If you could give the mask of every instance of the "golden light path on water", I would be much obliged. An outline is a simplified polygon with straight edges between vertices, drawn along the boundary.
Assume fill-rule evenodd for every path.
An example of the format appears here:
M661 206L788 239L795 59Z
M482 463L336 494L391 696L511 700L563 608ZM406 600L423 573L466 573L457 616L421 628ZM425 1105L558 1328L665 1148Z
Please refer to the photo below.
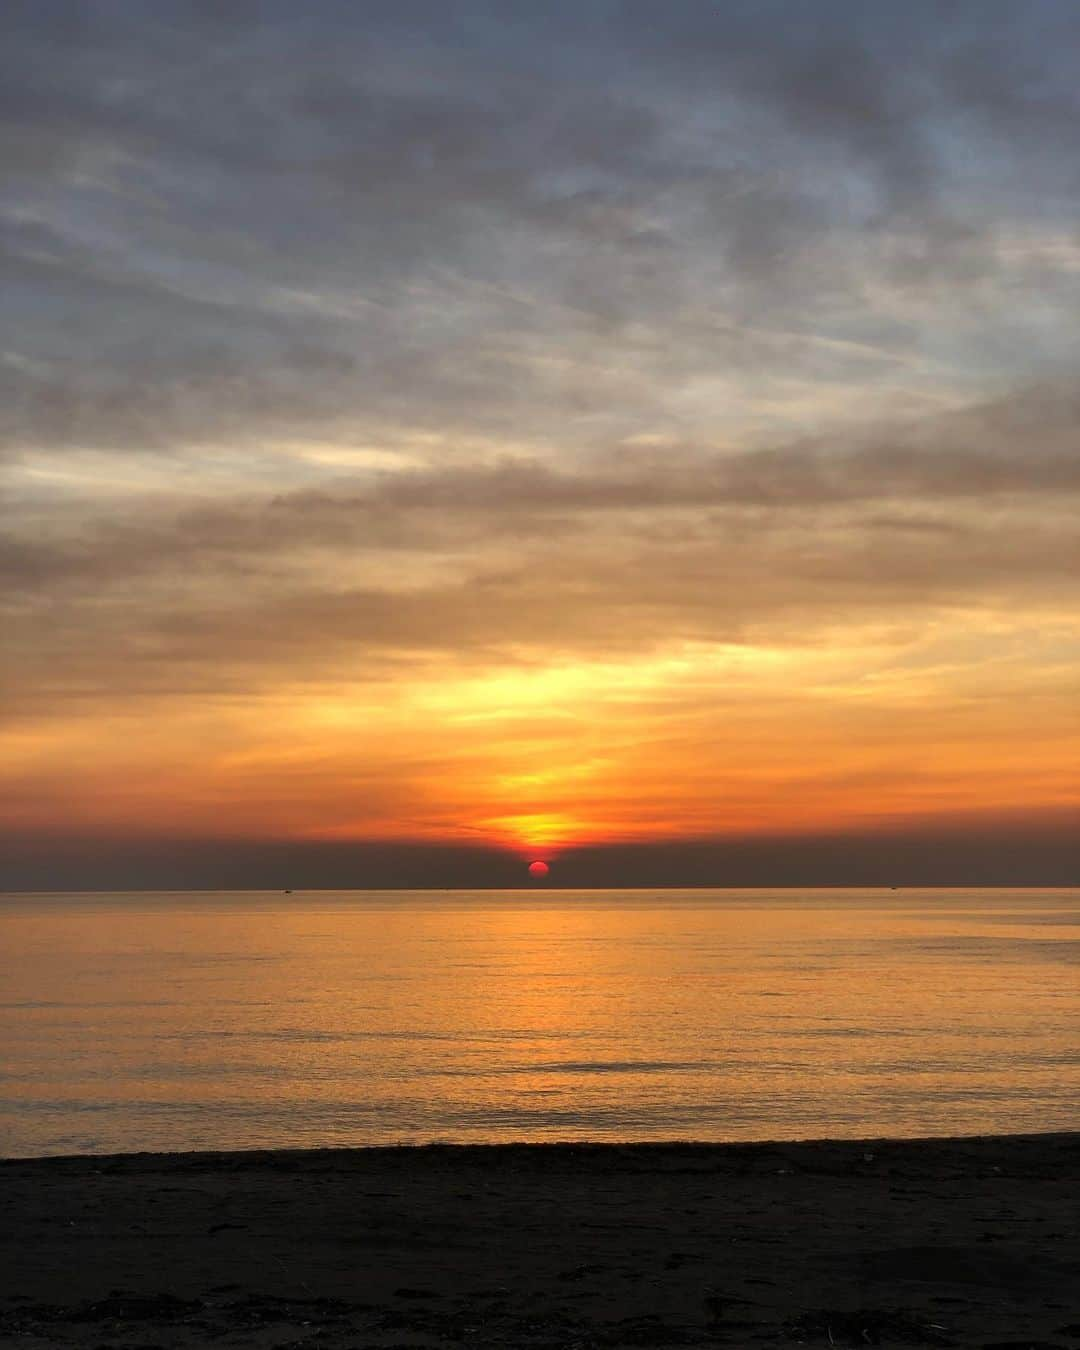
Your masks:
M6 897L0 909L0 938L9 957L0 996L7 1071L0 1097L0 1151L10 1154L459 1140L663 1138L737 1139L1004 1132L1075 1127L1078 1090L1076 968L1079 911L1076 891L565 891L543 887L513 892L198 893Z

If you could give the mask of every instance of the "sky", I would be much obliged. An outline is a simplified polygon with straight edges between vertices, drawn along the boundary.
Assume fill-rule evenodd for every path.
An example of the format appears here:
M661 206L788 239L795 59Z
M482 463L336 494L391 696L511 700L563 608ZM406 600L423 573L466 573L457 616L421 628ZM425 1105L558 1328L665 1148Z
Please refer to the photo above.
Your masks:
M1080 881L1080 165L1079 6L1072 0L673 0L364 0L154 0L12 0L4 9L0 94L2 724L0 734L0 886L510 884L542 857L555 884L1062 883Z

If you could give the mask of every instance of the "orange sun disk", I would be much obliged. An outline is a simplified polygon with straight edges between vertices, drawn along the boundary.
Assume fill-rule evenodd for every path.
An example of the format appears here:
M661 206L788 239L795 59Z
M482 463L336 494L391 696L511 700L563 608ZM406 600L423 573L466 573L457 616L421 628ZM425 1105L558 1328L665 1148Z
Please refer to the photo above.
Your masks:
M531 862L528 868L529 874L535 878L542 878L547 876L549 872L548 864L540 860Z

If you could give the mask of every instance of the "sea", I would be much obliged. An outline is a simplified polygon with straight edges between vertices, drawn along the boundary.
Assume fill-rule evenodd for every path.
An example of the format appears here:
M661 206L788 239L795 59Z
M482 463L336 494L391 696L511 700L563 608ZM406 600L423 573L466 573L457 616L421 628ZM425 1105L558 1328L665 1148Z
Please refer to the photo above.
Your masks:
M1064 1130L1080 1128L1080 889L560 890L546 887L520 891L350 891L25 894L0 895L0 1154L8 1157L155 1151L523 1141L755 1140L934 1136Z

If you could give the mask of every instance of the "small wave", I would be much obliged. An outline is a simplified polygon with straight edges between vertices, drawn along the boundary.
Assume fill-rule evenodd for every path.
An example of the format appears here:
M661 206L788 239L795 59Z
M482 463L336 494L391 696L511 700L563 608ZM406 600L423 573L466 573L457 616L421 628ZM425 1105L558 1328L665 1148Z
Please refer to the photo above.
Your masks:
M556 1061L522 1065L519 1071L532 1073L543 1072L574 1074L609 1074L707 1070L716 1066L709 1062L700 1060L677 1061L657 1060L585 1060L581 1061Z

